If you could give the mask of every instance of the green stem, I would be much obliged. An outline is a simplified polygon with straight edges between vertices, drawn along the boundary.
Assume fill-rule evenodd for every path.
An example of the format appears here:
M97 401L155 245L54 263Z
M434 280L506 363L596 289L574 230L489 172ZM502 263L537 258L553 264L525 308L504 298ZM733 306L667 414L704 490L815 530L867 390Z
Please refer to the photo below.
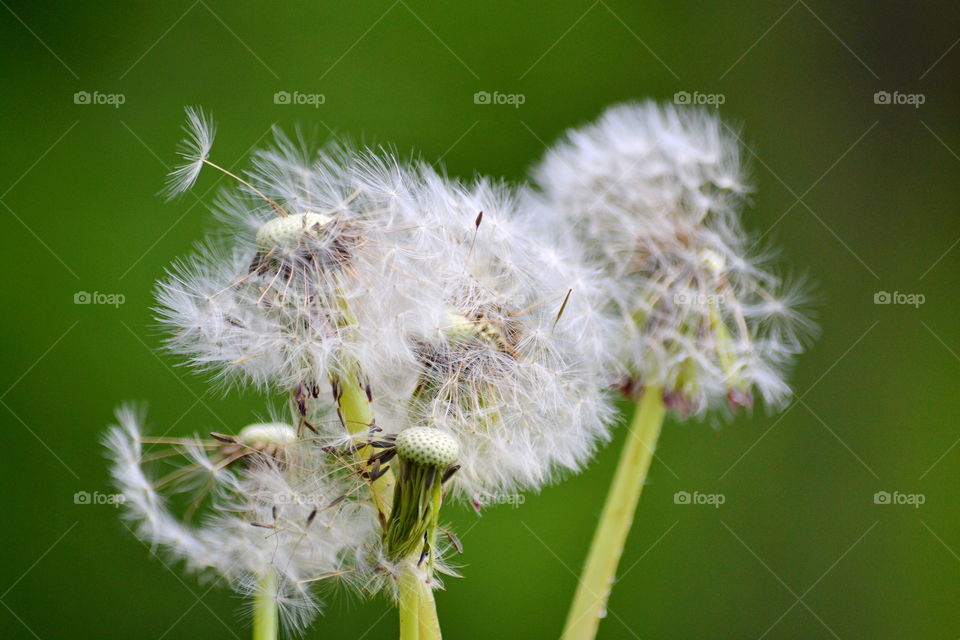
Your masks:
M420 640L442 640L442 636L441 629L437 613L433 589L423 578L418 580L419 584L419 624Z
M373 423L374 419L366 391L360 384L355 371L351 372L335 379L340 386L339 407L346 427L351 434L365 433ZM384 474L372 484L373 495L381 514L389 515L394 479L391 469ZM370 454L370 447L362 447L358 453L358 459L363 463Z
M442 636L436 608L433 590L426 580L426 573L417 566L418 557L411 557L401 565L399 576L399 596L400 640L442 640Z
M365 391L361 386L354 371L337 378L341 390L340 407L346 427L350 433L355 434L365 432L373 422L373 416Z
M420 580L415 565L411 562L407 562L400 568L399 581L399 601L398 606L400 631L399 636L400 640L420 640L420 624L419 620L420 608L420 589L419 584Z
M417 608L419 640L441 640L442 636L431 582L434 569L434 553L438 519L443 497L442 484L440 480L441 468L422 465L397 456L395 464L399 465L391 513L384 540L389 558L402 561L399 571L401 595L400 604L401 630L406 620L404 610L404 588L415 589L414 604Z
M607 499L603 509L564 629L563 640L592 640L596 635L600 620L606 613L607 602L626 539L630 529L660 431L665 411L661 388L647 387L635 411Z
M253 640L276 640L278 636L278 609L275 595L277 587L276 575L271 571L261 578L258 589L254 597L253 626Z

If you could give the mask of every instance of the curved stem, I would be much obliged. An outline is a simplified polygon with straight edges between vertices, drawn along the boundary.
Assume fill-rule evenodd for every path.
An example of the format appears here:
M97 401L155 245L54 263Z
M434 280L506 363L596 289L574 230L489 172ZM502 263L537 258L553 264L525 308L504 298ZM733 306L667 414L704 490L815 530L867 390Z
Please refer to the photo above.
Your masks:
M271 571L261 578L258 589L254 597L253 624L253 640L276 640L278 636L278 612L276 598L277 583L275 574Z
M339 387L338 405L344 424L349 432L354 435L368 430L375 423L370 404L369 385L361 384L359 363L354 362L346 368L345 375L333 377L331 381ZM389 516L391 504L394 480L393 471L389 470L372 483L372 492L377 508L384 520ZM352 333L356 331L357 320L343 291L338 289L337 301L344 316L340 319L341 329ZM371 451L371 447L363 447L356 453L360 462L364 464Z
M371 425L373 421L373 416L365 390L361 386L354 371L345 375L337 377L336 381L340 386L341 393L339 403L340 408L346 428L352 434L365 432Z
M363 433L373 424L374 420L366 390L360 383L355 371L335 379L340 389L339 408L346 427L351 434ZM388 471L372 483L372 492L378 508L384 516L389 515L394 479L392 469ZM358 453L358 459L363 463L370 454L370 447L362 447Z
M665 411L661 388L647 387L635 411L607 499L603 509L564 629L563 640L592 640L596 635L600 620L606 613L607 602L626 539L630 529L660 431Z

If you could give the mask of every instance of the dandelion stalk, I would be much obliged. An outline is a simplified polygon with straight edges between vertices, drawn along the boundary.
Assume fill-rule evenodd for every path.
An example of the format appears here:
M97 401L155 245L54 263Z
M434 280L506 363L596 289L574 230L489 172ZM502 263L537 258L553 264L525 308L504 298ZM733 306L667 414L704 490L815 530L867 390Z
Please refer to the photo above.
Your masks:
M341 392L339 404L347 429L353 434L362 433L369 428L373 420L372 412L364 390L357 380L355 375L347 375L337 379Z
M253 624L253 640L276 640L278 636L278 610L276 598L277 581L275 572L270 571L260 579L257 592L254 597Z
M442 634L437 612L433 589L427 584L423 580L419 580L418 584L419 618L419 626L420 640L441 640Z
M427 583L426 577L419 569L418 565L422 558L418 550L400 570L399 581L399 600L400 640L438 640L442 637L432 589ZM361 382L360 374L355 370L337 379L340 412L348 431L354 434L363 432L375 423L371 409L369 391ZM393 514L393 500L394 472L388 468L381 476L373 480L372 492L378 508L385 517L389 515L392 527L387 531L388 545L391 545L390 534L396 535L397 514ZM429 500L432 510L432 517L425 523L414 523L410 527L419 532L419 525L432 523L432 529L428 534L431 544L436 526L436 520L442 499L441 483L437 477L437 470L433 470L432 477L435 484ZM356 322L345 300L341 297L341 307L348 323ZM364 460L370 452L371 447L362 447L358 453L359 459ZM401 500L397 500L400 511L405 511L404 506L411 506ZM417 535L417 539L421 541L425 537Z
M392 511L384 540L388 556L399 564L399 601L401 640L440 640L441 633L430 581L433 575L439 513L443 499L443 482L459 453L456 440L438 429L427 427L413 427L403 431L396 437L396 458L398 466Z
M432 588L428 585L424 571L417 567L417 556L404 563L399 572L399 598L400 640L441 640L442 636Z
M420 640L420 625L419 621L420 611L420 579L413 563L406 563L399 573L399 600L398 605L399 611L400 631L399 636L400 640Z
M343 421L349 432L356 435L366 432L374 422L367 391L354 373L335 378L335 382L338 386L339 408ZM385 516L389 514L393 483L393 475L392 470L388 469L381 476L372 482L372 490L377 507ZM370 452L370 447L362 447L358 452L358 460L365 461Z
M648 387L636 408L607 499L602 512L580 580L578 588L564 628L563 640L592 640L596 635L600 620L606 613L607 602L626 539L630 529L660 431L665 412L662 390L657 387Z
M359 367L355 364L348 368L344 375L331 377L336 389L338 406L344 425L350 433L355 435L369 431L375 422L371 407L371 393L369 385L363 384ZM372 491L378 510L386 517L390 512L393 478L392 470L388 469L379 478L375 478L372 483ZM342 316L340 320L341 330L355 335L357 330L357 321L342 290L338 288L336 299ZM363 462L371 452L371 447L362 447L358 452L358 458Z
M573 239L585 259L604 274L603 294L621 333L611 340L613 361L626 375L619 382L628 398L644 391L592 545L563 636L568 640L593 639L603 613L666 408L680 420L719 410L730 416L742 407L751 407L756 393L767 407L781 407L792 394L786 377L795 356L802 351L816 327L804 309L807 301L803 283L784 279L769 265L771 256L755 254L756 238L743 227L742 210L751 191L738 134L711 112L649 102L614 105L594 122L571 131L551 149L533 173L542 193L537 218Z

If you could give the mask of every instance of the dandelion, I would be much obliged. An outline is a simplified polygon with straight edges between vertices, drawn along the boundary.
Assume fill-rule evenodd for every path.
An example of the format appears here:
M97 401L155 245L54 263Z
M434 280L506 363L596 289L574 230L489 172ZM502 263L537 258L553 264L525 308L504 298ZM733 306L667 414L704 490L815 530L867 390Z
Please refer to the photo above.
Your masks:
M385 543L388 559L398 563L401 624L413 625L405 599L433 581L434 570L450 573L441 556L447 543L459 551L459 541L448 530L437 540L437 517L444 488L479 509L486 503L523 490L538 489L565 471L577 471L607 434L612 413L605 387L605 332L612 328L596 299L595 274L561 250L544 246L535 221L520 214L523 195L501 184L482 180L467 185L419 166L422 185L417 194L419 206L405 210L416 215L403 226L417 226L430 241L430 275L442 314L431 313L432 327L408 327L406 340L415 359L414 367L404 366L395 377L382 383L382 402L374 402L379 425L396 436L396 448L382 452L394 459L395 492ZM431 606L419 612L421 635L437 628Z
M347 449L367 490L367 501L381 526L381 536L399 535L397 519L391 516L393 473L378 450L388 445L374 419L371 404L378 381L413 360L405 335L431 323L432 279L426 268L431 241L416 222L420 181L416 171L387 152L360 151L344 146L330 146L315 155L307 154L279 132L274 147L256 153L252 169L240 181L240 191L220 195L218 215L233 229L221 239L210 240L191 258L175 267L158 289L160 320L172 333L167 346L200 369L213 372L224 386L247 383L262 389L290 392L297 437L309 429L318 439ZM371 551L365 588L371 592L400 581L432 577L434 563L422 574L404 558L383 551L383 540L378 540L379 551ZM417 607L436 619L431 590L419 588L412 593ZM193 133L190 139L204 139L203 131Z
M289 139L280 136L274 149L258 153L248 183L289 212L281 217L258 196L221 198L221 215L233 223L233 247L228 251L211 243L177 267L159 287L160 319L172 334L167 346L200 368L215 372L225 384L248 381L259 387L289 389L308 429L319 427L309 420L307 402L318 399L322 382L332 380L334 397L351 433L361 433L372 423L371 396L383 397L382 423L396 431L408 424L428 424L452 432L463 445L462 470L455 484L459 493L479 504L492 494L539 488L560 470L577 470L607 433L611 409L601 389L608 373L599 357L607 343L595 275L565 252L543 245L538 221L518 215L520 196L501 185L485 182L470 187L438 175L426 166L403 165L392 158L332 147L308 162Z
M454 469L453 465L459 453L459 446L453 437L438 430L427 427L412 427L402 431L396 436L393 450L402 469L402 479L397 485L391 520L387 533L387 550L393 558L404 558L417 554L421 560L432 555L431 549L435 538L437 523L437 510L441 497L441 484Z
M221 197L219 214L231 222L229 244L213 240L200 247L196 255L178 264L158 287L160 320L172 334L167 346L174 352L189 357L196 367L215 373L224 384L249 383L264 389L297 389L309 395L330 377L351 378L404 359L402 334L430 310L430 279L423 272L423 256L412 257L424 241L416 236L418 228L401 228L398 222L402 209L414 206L409 190L418 182L395 159L332 146L308 164L299 164L290 142L281 136L275 149L259 153L249 182L270 201L241 193ZM282 202L286 216L279 216L270 202Z
M421 225L439 230L441 253L433 274L439 284L446 312L429 332L410 332L410 340L418 362L418 375L398 392L407 423L430 426L452 434L460 445L459 470L452 482L455 492L478 508L495 498L543 486L565 471L576 471L607 436L611 415L609 399L603 391L609 372L603 365L609 323L600 310L595 275L564 251L544 245L536 221L518 214L523 196L503 185L486 181L465 185L432 175L430 199L421 209Z
M235 435L211 434L213 440L168 440L189 456L188 464L158 484L193 494L198 506L210 492L214 515L203 528L187 526L171 515L143 470L142 437L128 413L110 436L118 482L127 493L142 537L169 548L197 568L210 568L229 578L237 590L255 596L255 633L269 633L277 605L291 628L301 629L318 606L308 584L333 576L370 594L388 589L398 600L402 640L425 640L441 637L432 590L441 587L440 574L455 575L446 556L462 549L457 537L440 524L440 508L448 495L469 500L477 509L500 495L540 488L564 473L578 471L608 434L613 415L607 388L612 381L610 338L618 327L606 312L601 269L587 265L574 244L555 243L525 206L534 196L484 179L469 184L448 178L425 164L399 160L393 152L330 144L314 154L278 131L273 145L254 154L251 170L236 175L209 160L215 127L203 111L188 110L187 139L180 150L185 162L169 177L168 194L188 190L204 166L231 176L238 187L220 194L215 209L224 228L175 265L157 287L158 320L169 333L166 347L225 388L244 386L289 396L291 423L251 425ZM325 505L277 504L280 495L323 495ZM327 531L312 532L319 515L326 514Z
M806 299L802 283L786 281L766 267L770 257L751 253L752 239L743 229L738 215L750 190L742 164L736 135L718 119L702 110L681 110L649 102L611 107L597 122L573 131L550 151L533 173L543 192L536 210L583 242L581 250L607 275L605 293L620 327L616 356L623 393L639 402L563 637L583 640L594 637L667 408L683 417L721 408L751 407L756 392L773 408L780 406L790 394L786 371L815 328L803 310Z
M333 580L356 586L367 581L365 560L377 538L376 512L364 498L365 486L347 461L308 442L298 441L294 427L283 423L254 424L241 429L235 436L213 433L211 438L153 438L142 435L142 414L127 406L117 411L117 421L105 438L112 463L111 475L124 497L125 515L140 538L153 547L160 547L195 572L214 572L239 593L252 599L256 639L271 638L278 610L287 628L302 631L321 606L312 588L315 582ZM148 468L155 462L176 460L181 462L159 479L153 478ZM192 498L183 516L175 515L168 504L179 495ZM190 523L208 495L212 504L202 524ZM157 444L173 446L159 453L146 448Z

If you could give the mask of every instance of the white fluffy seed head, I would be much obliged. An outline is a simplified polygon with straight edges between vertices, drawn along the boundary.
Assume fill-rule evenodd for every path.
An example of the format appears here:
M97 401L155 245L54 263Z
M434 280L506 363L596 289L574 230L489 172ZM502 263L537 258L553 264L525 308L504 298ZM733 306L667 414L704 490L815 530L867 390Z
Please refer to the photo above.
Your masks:
M270 454L247 450L241 458L222 450L223 444L186 437L177 448L184 454L180 459L161 451L164 464L159 474L180 479L163 485L151 472L149 459L158 457L141 433L142 414L129 408L117 411L117 423L105 436L114 482L124 497L122 505L124 516L133 523L135 534L152 547L159 547L194 572L219 574L238 594L254 596L264 576L272 573L277 577L276 596L284 625L295 631L302 631L321 607L314 587L324 578L354 586L376 582L369 559L376 554L380 539L377 517L366 488L342 463L306 442L286 443L282 462ZM255 424L241 430L237 440L252 449L251 443L288 441L290 426L281 424ZM181 492L200 503L206 495L197 492L199 487L209 490L210 508L205 518L184 519L170 507L167 497Z
M250 383L262 389L309 396L307 406L327 401L320 389L333 377L359 374L371 385L377 422L394 434L411 425L430 425L452 435L461 446L455 490L460 497L535 489L584 464L607 434L614 413L604 389L610 382L609 336L614 325L603 312L597 270L585 264L579 252L548 237L541 221L523 212L527 196L496 182L466 184L446 178L428 166L403 163L386 151L371 152L333 146L311 155L280 134L274 147L255 153L253 169L244 176L250 185L220 198L221 213L230 229L173 270L159 286L159 318L169 331L168 347L199 369L212 372L227 385ZM343 436L339 420L315 419L321 407L306 406L307 418L325 436ZM278 217L277 206L291 215Z
M417 168L407 166L386 151L374 153L335 145L309 155L279 133L275 147L257 152L247 180L260 193L293 214L281 216L271 204L245 187L220 198L220 214L231 226L221 237L202 246L195 256L178 264L158 287L159 317L171 335L167 345L200 369L213 372L226 385L250 383L258 387L288 392L300 386L309 390L350 369L358 369L367 377L414 361L406 335L427 331L445 311L433 266L443 228L425 226L419 215L423 202L420 191L428 189Z
M539 221L522 213L525 196L502 184L485 181L467 185L427 172L429 189L415 219L426 228L441 231L432 248L431 274L439 290L442 311L426 331L410 331L407 338L417 361L413 369L404 369L380 396L377 423L396 425L429 425L453 435L460 445L459 470L450 482L455 496L465 499L539 489L569 471L577 471L607 435L613 412L604 389L610 381L607 352L612 324L600 309L596 272L585 266L577 254L551 242Z
M411 427L400 432L396 437L396 447L397 455L403 460L426 466L440 467L444 469L456 462L459 452L459 445L454 437L437 429L429 427Z
M710 112L645 102L612 106L595 122L571 131L551 150L533 172L543 194L534 206L546 225L562 229L606 275L604 289L612 313L621 326L617 364L625 372L630 391L653 385L663 387L669 404L687 414L723 405L749 405L754 389L774 406L783 402L791 393L785 379L789 366L814 328L803 309L805 298L801 288L778 277L751 251L752 239L743 229L739 213L749 190L736 134Z

